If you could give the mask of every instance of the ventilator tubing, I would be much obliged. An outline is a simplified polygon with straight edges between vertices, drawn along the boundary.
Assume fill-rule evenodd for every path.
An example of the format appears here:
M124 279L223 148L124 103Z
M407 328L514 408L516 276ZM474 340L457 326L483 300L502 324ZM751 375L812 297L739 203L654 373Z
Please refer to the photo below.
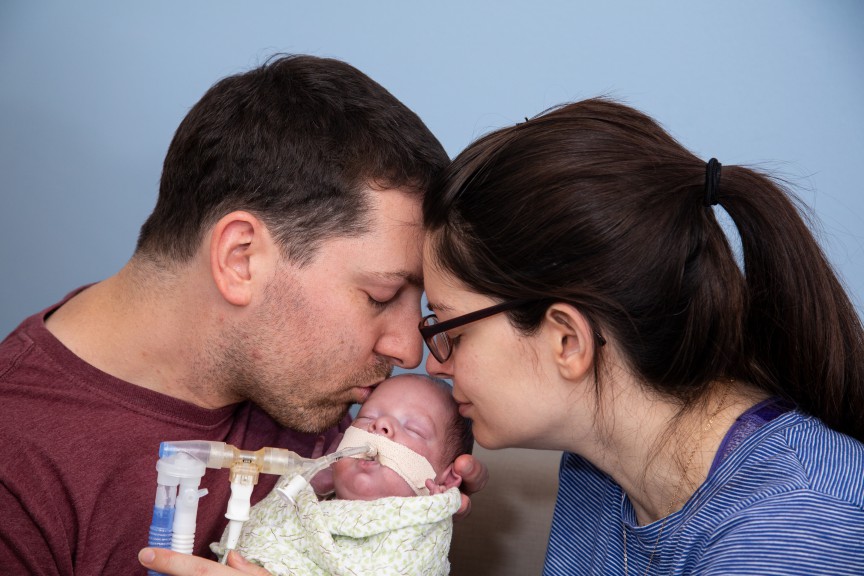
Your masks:
M161 442L157 464L157 487L148 545L152 547L167 548L190 555L193 549L199 499L207 494L207 490L198 490L206 469L230 468L231 495L227 507L226 517L229 521L227 540L222 562L227 560L228 551L235 549L243 524L249 517L251 495L260 473L283 475L292 472L303 471L297 476L304 483L294 493L295 497L316 473L343 457L368 453L374 457L375 450L369 446L355 447L335 452L317 459L304 458L289 450L267 447L254 452L241 450L222 442L200 441ZM158 572L150 570L148 576L161 576Z
M157 489L148 545L152 547L168 548L185 553L191 553L193 548L198 504L198 500L208 492L198 489L206 468L203 462L185 453L177 453L157 460ZM151 570L147 573L153 576L159 574Z

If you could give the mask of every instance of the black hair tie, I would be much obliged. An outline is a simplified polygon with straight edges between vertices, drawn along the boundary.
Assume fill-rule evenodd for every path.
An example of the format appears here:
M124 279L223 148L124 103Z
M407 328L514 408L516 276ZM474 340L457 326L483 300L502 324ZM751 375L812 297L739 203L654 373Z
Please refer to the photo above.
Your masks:
M722 164L715 158L711 158L707 163L705 177L705 189L704 206L713 206L719 204L718 195Z

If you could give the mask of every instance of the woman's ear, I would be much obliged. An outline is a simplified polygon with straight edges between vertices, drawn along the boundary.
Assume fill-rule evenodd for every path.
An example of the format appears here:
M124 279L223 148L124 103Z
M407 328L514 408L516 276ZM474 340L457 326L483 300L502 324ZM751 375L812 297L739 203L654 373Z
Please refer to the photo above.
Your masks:
M548 336L555 362L562 377L571 380L578 380L582 378L593 368L595 344L594 332L586 317L574 306L564 303L554 303L547 309L544 319L544 331Z
M261 268L257 266L257 259L265 255L269 248L270 238L263 223L253 215L244 211L234 211L222 217L212 228L210 239L210 270L216 286L225 300L234 306L246 306L251 302L253 293L255 274L260 272Z

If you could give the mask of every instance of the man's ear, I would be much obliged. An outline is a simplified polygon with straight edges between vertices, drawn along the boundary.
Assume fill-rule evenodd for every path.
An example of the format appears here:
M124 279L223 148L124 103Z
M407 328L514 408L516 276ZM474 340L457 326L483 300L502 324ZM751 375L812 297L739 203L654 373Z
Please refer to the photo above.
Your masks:
M594 360L595 341L593 329L584 315L574 306L564 303L554 303L547 309L544 319L544 331L552 348L552 352L560 375L569 380L579 380L592 368Z
M435 480L436 484L445 490L453 487L457 487L461 485L462 480L461 476L455 473L453 464L450 464L446 469L439 473Z
M246 306L252 301L254 275L262 270L257 264L257 260L265 255L269 248L270 238L263 223L253 215L244 211L234 211L220 218L211 230L210 243L210 270L216 286L225 300L234 306Z

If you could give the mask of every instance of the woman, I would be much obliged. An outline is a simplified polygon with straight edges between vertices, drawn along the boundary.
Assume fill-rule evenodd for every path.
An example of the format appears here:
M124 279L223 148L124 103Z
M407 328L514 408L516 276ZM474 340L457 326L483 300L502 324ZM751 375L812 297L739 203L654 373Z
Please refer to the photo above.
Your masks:
M472 418L476 440L487 448L522 447L565 451L545 570L546 574L858 574L864 572L864 333L855 310L790 197L772 179L746 168L699 160L644 114L612 101L595 99L561 107L478 140L458 156L435 193L426 195L423 213L430 231L424 251L424 282L432 314L420 326L430 352L428 373L452 379L462 415ZM737 226L743 252L741 269L713 210L724 208Z

